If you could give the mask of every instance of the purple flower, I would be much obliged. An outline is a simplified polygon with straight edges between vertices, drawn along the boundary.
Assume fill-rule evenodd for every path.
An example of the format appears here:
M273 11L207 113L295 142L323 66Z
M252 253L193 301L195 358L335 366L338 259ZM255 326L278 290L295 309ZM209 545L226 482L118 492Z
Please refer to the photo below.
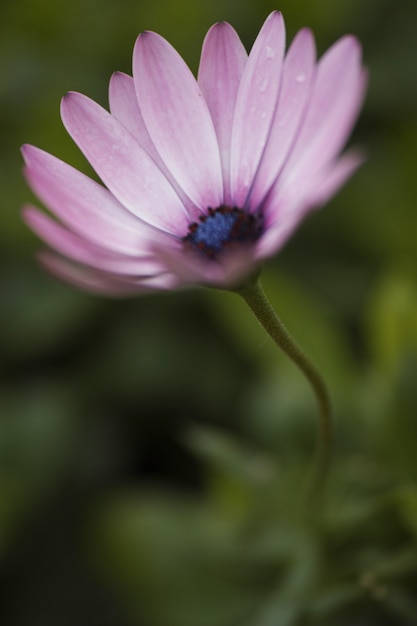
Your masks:
M366 84L359 42L351 35L338 40L317 63L313 36L309 29L300 30L285 56L285 30L282 15L274 11L265 22L248 56L233 27L226 23L214 24L204 41L197 81L171 44L154 32L145 32L138 37L133 54L133 78L120 72L112 75L109 91L110 113L81 93L68 93L62 101L61 114L65 127L106 186L101 185L50 154L30 145L24 145L25 175L34 193L58 219L59 223L33 206L24 207L24 217L29 226L55 251L41 254L43 265L62 278L85 289L109 295L121 295L200 284L231 288L256 272L265 259L275 254L310 210L327 201L361 163L361 156L353 151L339 156L361 107Z

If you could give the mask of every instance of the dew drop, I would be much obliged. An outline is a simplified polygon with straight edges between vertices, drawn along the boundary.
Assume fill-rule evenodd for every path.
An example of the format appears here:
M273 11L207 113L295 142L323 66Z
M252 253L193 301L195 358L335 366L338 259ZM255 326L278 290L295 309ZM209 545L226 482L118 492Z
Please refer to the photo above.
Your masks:
M267 59L275 58L276 50L270 46L267 46L266 49L266 55Z
M260 92L264 93L267 89L269 82L269 76L265 76L260 85L259 90Z
M306 81L306 75L303 73L301 73L297 75L295 79L297 83L302 83Z

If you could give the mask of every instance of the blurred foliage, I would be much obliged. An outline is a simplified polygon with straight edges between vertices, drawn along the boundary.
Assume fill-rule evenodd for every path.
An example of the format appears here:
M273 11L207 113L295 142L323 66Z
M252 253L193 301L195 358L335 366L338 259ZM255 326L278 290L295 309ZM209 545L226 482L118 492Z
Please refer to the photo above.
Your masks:
M336 5L329 0L283 0L279 7L267 0L197 2L189 0L75 0L63 4L46 0L3 0L0 9L1 202L0 223L0 558L0 623L5 626L270 626L412 626L417 624L416 281L416 164L417 128L415 111L416 5L413 0L350 0ZM276 350L235 295L202 290L123 301L107 301L74 291L43 274L33 259L38 243L21 223L19 209L31 196L21 176L20 144L32 142L89 172L87 165L67 136L59 120L59 99L69 89L79 90L105 104L108 78L115 69L129 71L132 45L140 30L153 29L168 37L196 71L202 38L213 21L230 20L249 47L267 13L276 7L283 10L290 38L304 24L313 27L320 53L346 31L360 36L371 75L369 94L352 142L364 146L369 161L327 208L310 217L279 256L264 271L266 291L289 328L322 369L331 387L336 419L336 441L332 471L325 499L312 511L305 511L305 492L315 432L315 405L309 389L291 363Z

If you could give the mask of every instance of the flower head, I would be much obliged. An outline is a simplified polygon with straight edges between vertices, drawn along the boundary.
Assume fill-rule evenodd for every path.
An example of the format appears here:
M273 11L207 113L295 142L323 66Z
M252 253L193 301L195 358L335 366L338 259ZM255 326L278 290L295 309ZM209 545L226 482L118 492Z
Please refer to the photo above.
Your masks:
M361 157L353 152L339 156L358 114L366 86L366 71L362 68L360 44L352 35L341 38L316 62L314 39L309 29L300 30L285 55L285 29L281 13L273 12L263 25L248 56L233 27L226 23L215 24L208 32L203 45L197 81L175 49L157 33L145 32L137 38L133 56L133 77L118 72L112 76L109 89L110 113L81 93L68 93L62 101L61 114L65 127L105 185L101 185L50 154L30 145L23 146L26 179L34 192L59 221L28 205L23 211L27 223L55 252L43 252L42 261L55 274L90 291L118 295L201 284L231 288L255 272L265 259L275 254L310 210L328 200L360 164Z

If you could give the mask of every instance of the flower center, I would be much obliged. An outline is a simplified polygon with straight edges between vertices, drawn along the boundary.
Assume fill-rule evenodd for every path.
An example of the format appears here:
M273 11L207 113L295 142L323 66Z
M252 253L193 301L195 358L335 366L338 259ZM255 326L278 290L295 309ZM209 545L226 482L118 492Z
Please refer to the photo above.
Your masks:
M261 216L248 213L241 209L234 207L222 206L215 209L209 208L207 214L200 216L199 221L190 224L188 233L183 239L184 247L202 252L210 258L214 258L226 248L232 244L240 243L247 244L254 242L259 238L262 232L262 220Z

